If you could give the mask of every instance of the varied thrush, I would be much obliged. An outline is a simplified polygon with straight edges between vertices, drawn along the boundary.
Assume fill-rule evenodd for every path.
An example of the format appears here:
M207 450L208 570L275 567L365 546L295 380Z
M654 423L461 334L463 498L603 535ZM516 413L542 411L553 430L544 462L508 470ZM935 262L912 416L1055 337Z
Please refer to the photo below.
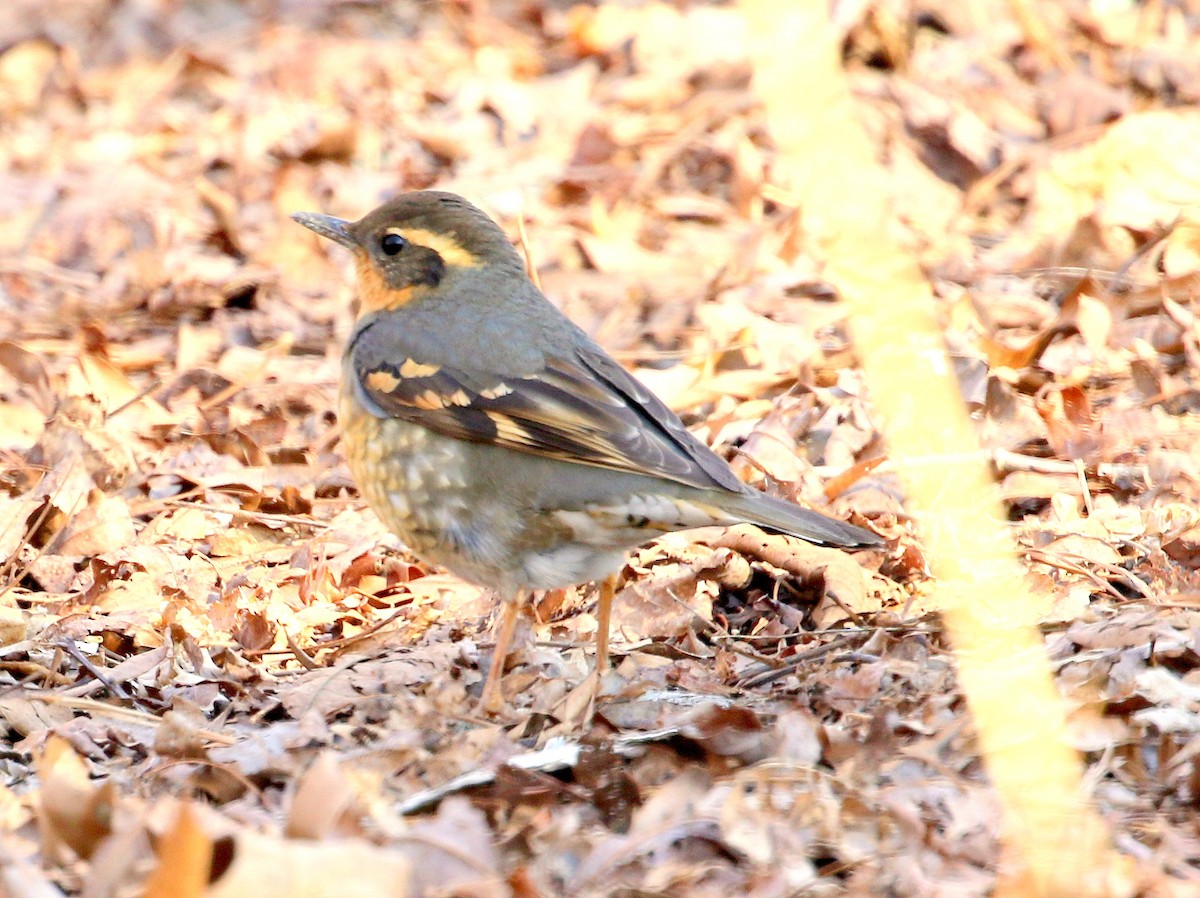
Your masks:
M629 550L670 531L746 522L822 545L850 548L879 545L876 534L758 492L740 482L727 463L687 430L678 417L553 305L527 276L522 259L499 226L469 201L447 192L423 191L400 195L355 223L320 214L296 213L295 221L352 251L357 272L359 313L343 355L339 406L346 458L369 505L417 556L497 593L506 603L480 705L488 712L501 708L500 678L521 602L528 592L602 580L598 610L597 668L606 668L609 617L616 577Z

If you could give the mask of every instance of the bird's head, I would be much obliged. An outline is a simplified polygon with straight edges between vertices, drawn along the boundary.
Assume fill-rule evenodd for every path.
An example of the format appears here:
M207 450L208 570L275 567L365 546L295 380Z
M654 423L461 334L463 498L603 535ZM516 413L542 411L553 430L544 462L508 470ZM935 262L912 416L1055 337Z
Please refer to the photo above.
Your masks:
M361 313L397 308L434 291L452 274L501 268L523 273L523 264L501 228L480 209L455 194L439 191L423 191L401 194L354 223L318 213L294 213L291 218L316 233L350 249L354 254L359 284Z

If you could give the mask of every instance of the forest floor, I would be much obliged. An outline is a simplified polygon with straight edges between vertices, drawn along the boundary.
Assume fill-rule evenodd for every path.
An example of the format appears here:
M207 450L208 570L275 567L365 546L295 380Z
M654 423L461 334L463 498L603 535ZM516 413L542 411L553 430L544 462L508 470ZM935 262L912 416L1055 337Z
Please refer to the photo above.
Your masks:
M9 0L0 31L0 896L407 895L984 896L1007 875L999 799L989 780L929 577L926 555L856 353L853 324L824 274L824 246L804 239L819 210L800 208L775 176L776 150L754 80L755 45L739 5L495 2ZM1002 494L1029 583L1052 597L1039 626L1092 800L1148 895L1200 895L1200 317L1200 12L1195 3L873 2L837 4L843 76L890 179L895 232L932 283L950 357ZM288 220L296 210L358 218L397 192L430 187L458 192L485 208L526 251L546 293L756 486L874 528L888 545L852 554L851 575L834 585L829 557L773 536L757 552L735 531L672 535L630 555L614 615L615 662L586 713L597 592L593 584L536 598L502 682L511 707L498 719L475 713L492 646L495 598L419 561L367 510L341 458L335 409L340 352L353 316L350 257Z

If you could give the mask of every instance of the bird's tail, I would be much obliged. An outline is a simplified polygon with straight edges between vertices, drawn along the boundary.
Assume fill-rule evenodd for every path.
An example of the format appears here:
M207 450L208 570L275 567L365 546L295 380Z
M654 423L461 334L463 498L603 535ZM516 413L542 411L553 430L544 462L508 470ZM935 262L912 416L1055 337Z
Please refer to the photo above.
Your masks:
M795 537L820 545L848 548L881 546L884 542L879 536L865 529L756 491L722 496L721 507L736 522L748 523Z

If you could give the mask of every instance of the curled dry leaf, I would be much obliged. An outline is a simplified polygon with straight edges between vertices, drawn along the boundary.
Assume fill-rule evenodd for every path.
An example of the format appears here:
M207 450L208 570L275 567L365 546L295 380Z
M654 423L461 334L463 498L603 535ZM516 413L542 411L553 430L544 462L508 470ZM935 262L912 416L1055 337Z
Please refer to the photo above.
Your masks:
M115 785L110 781L97 786L92 781L86 765L65 740L55 736L45 742L37 761L41 789L36 807L43 841L43 850L54 857L57 846L67 846L80 858L89 858L102 840L111 832L113 807L117 799Z
M207 898L236 898L250 894L265 898L409 898L420 893L413 891L413 862L401 852L375 846L360 840L331 840L327 841L291 840L243 829L215 844L225 865L203 894Z
M719 536L707 541L713 548L722 547L760 559L787 572L801 581L810 583L818 581L822 584L822 601L830 603L819 607L814 614L824 611L823 619L840 609L842 614L851 616L867 607L866 582L861 568L855 560L843 552L816 546L787 537L767 534L755 528L743 525L726 530Z
M314 840L362 835L360 829L354 825L359 815L355 811L356 798L350 778L343 772L335 756L327 751L321 754L300 778L289 810L285 834L289 838Z
M945 457L900 458L882 397L904 372L941 364L944 341L1005 483L1007 526L1055 599L1042 630L1073 743L1088 751L1090 793L1144 869L1146 893L1194 893L1195 702L1200 365L1197 317L1197 36L1183 4L979 4L832 4L807 4L238 4L8 0L0 34L0 574L7 633L0 665L0 715L12 741L0 768L19 788L0 792L2 891L102 895L140 888L131 878L177 822L179 789L203 793L150 894L182 896L216 883L238 893L414 894L413 863L455 894L553 893L990 895L1015 856L1002 853L995 791L979 779L980 751L932 604L925 532L913 527L897 474L864 469L883 454L937 473ZM490 652L493 597L418 563L366 509L343 463L336 417L339 348L352 325L351 255L297 232L286 216L300 209L356 218L397 190L443 187L483 204L525 248L546 292L724 453L752 457L795 494L865 514L895 549L846 557L768 538L763 546L664 540L635 554L614 614L619 663L594 696L586 675L595 592L585 588L539 599L543 616L504 681L517 694L510 719L482 722L471 710ZM580 719L596 699L590 730L598 771L577 760L464 791L425 839L391 816L395 801L490 767L489 758L538 754L560 700ZM115 785L87 861L36 831L34 808L64 783L60 771L29 759L55 733L87 753L86 776ZM870 320L847 320L847 271L883 295L884 343L864 353ZM933 280L934 336L904 368L883 361L908 349L919 272ZM347 839L281 840L272 814L295 797L296 830ZM95 783L69 778L60 830L90 801ZM900 404L932 436L927 397L907 392ZM765 45L808 9L813 22L775 51ZM881 219L874 237L826 238L837 219L853 234ZM854 119L870 139L849 141L839 122ZM772 81L770 65L801 61L799 71Z

